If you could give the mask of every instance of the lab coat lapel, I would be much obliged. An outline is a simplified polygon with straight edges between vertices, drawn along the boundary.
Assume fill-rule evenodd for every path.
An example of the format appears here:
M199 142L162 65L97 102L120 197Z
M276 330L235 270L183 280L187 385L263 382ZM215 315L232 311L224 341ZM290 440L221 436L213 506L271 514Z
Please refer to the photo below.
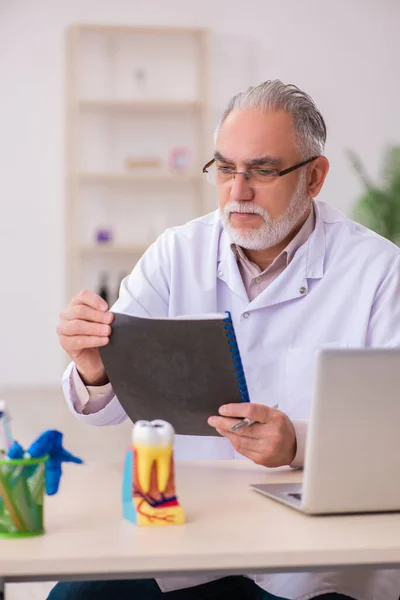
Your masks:
M217 269L217 274L218 278L225 282L229 289L243 301L247 306L249 302L247 294L238 266L236 259L231 247L231 241L228 235L223 228L221 232L219 244L219 251Z

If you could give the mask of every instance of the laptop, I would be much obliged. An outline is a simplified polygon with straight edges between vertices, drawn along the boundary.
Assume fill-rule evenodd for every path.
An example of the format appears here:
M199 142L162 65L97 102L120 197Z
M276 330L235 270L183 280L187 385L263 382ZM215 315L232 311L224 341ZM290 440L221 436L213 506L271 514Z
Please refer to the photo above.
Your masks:
M384 512L400 510L400 349L323 349L318 356L306 446L303 484L255 484L251 486L255 491L305 513L314 515L325 514Z

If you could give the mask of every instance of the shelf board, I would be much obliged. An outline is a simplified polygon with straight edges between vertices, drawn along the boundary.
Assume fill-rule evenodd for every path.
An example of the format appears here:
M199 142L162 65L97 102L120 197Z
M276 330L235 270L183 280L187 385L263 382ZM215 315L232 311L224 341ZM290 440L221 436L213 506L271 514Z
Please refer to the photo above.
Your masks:
M131 255L136 257L144 254L150 244L146 245L132 244L117 244L111 242L107 243L92 244L82 245L78 245L73 249L80 254L93 255Z
M71 30L106 33L122 33L146 35L177 36L185 36L189 35L198 36L204 36L208 30L203 28L189 27L142 26L120 25L113 25L82 22L70 25L69 28Z
M157 171L151 172L150 170L146 172L145 171L128 173L110 173L92 172L80 173L76 176L81 183L106 184L155 183L191 183L200 182L202 178L201 173L194 171L185 171L181 173L177 172Z
M153 113L158 112L170 112L193 111L199 110L203 107L203 103L199 101L159 100L81 100L77 102L78 107L83 110L99 110L107 112L149 112Z

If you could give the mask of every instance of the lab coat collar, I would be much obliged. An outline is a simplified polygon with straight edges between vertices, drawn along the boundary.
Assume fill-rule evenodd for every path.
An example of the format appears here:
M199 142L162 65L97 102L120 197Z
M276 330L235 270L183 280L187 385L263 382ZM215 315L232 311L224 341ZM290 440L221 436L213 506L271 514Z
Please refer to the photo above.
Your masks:
M307 247L307 255L306 278L309 279L319 279L323 277L324 273L324 269L326 249L326 245L325 226L323 216L324 208L324 204L318 201L313 200L315 219L315 227L307 242L303 245Z
M240 297L246 305L250 302L241 276L236 258L231 248L231 241L228 234L223 227L221 221L219 224L221 228L218 251L218 255L217 274L218 278L225 282L233 293Z

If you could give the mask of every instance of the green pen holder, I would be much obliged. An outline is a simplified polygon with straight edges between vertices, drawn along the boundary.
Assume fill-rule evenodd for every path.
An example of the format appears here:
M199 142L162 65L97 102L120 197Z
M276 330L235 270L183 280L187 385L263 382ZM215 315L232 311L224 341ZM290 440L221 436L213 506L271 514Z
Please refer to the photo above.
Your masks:
M45 456L40 458L0 460L0 538L12 538L36 536L44 533L43 518L43 508L45 488L45 463L49 457Z

